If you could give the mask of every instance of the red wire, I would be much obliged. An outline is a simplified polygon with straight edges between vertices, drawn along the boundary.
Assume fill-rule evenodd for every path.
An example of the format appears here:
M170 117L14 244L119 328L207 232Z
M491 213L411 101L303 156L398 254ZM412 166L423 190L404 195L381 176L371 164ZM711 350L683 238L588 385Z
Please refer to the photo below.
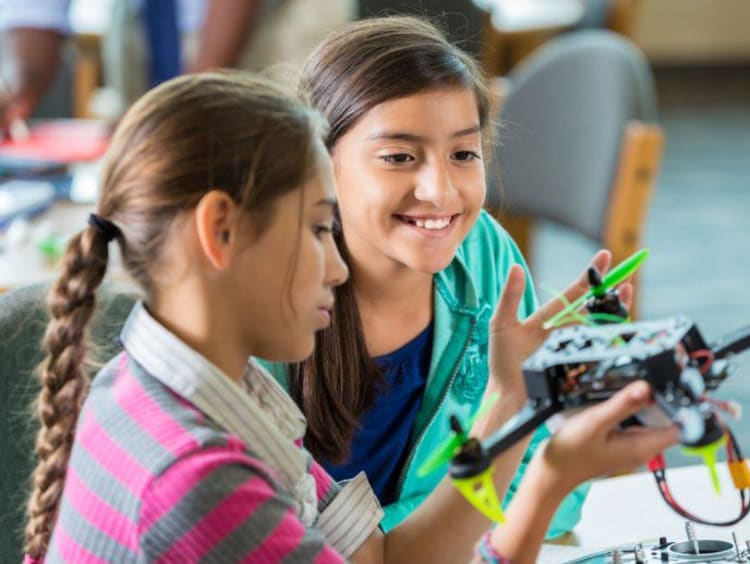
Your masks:
M648 467L652 472L655 478L661 494L666 503L678 513L687 518L696 522L708 525L721 526L729 526L734 524L746 516L750 499L746 497L746 489L739 490L741 510L738 519L731 522L719 523L713 523L700 518L693 513L687 510L677 502L669 487L666 476L666 467L664 457L660 454L655 457L649 462ZM727 437L726 449L727 453L727 457L729 461L735 461L739 460L739 456L732 439L732 435L721 422L719 422Z

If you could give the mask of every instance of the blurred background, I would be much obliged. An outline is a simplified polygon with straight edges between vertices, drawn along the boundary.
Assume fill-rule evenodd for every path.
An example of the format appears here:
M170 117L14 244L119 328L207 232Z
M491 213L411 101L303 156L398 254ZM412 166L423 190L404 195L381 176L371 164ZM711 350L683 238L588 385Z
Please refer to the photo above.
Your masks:
M213 6L199 0L114 0L34 1L0 0L0 24L3 28L0 62L5 108L13 106L26 79L37 89L23 118L116 119L138 93L160 77L145 76L137 60L147 49L180 44L182 59L160 59L163 73L227 66L257 69L279 62L299 63L323 34L351 19L394 13L426 14L440 23L459 44L476 56L493 79L500 143L491 166L488 206L515 236L528 257L542 298L567 285L602 244L612 248L619 260L642 246L652 251L637 281L637 317L652 320L680 313L695 321L709 341L750 322L750 257L750 45L750 4L745 0L289 0L274 3L245 0L225 0ZM100 129L83 128L61 134L82 136L90 142L77 153L47 156L36 146L19 155L5 142L0 148L0 171L7 181L24 181L0 191L0 290L50 279L65 238L81 227L96 195L97 158L105 146ZM57 35L53 64L39 66L41 77L27 72L20 60L43 47L40 41L20 42L18 32L37 27ZM716 395L741 402L750 412L750 362ZM222 16L242 17L246 34L233 42L220 35ZM750 427L746 421L735 426L744 448L750 451ZM133 27L133 13L151 9L151 24ZM166 4L178 12L168 24L162 10ZM3 126L12 133L19 120L13 117ZM308 44L294 44L302 36Z

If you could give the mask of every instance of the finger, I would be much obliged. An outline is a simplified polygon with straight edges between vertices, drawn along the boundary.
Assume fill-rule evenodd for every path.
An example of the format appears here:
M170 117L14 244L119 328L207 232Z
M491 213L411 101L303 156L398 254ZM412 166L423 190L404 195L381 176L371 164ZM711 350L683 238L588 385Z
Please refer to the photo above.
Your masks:
M594 407L589 410L589 419L591 424L600 428L604 427L609 429L613 428L621 422L637 412L642 408L649 405L651 396L650 387L646 382L641 380L630 384L603 403Z
M643 464L666 449L679 443L680 437L680 433L677 425L672 425L662 428L658 428L644 429L644 432L636 434L620 434L612 438L612 442L616 444L618 450L624 453L630 453L628 465L638 465Z
M516 264L511 267L509 272L502 291L501 296L492 319L493 328L496 330L504 326L518 324L518 310L525 290L526 282L526 275L524 269L520 265Z
M547 302L536 311L529 319L530 322L539 324L541 326L546 321L564 309L570 303L578 299L589 291L588 266L575 282L568 287L563 293L565 301L557 297ZM606 271L609 267L611 260L611 253L606 250L599 250L589 264L601 272Z
M650 433L651 428L645 427L641 425L631 425L621 430L620 433L624 435L637 435L646 433Z
M618 286L618 289L620 300L625 308L630 311L632 304L633 299L634 291L632 283L628 282L624 282Z
M604 276L611 266L612 255L610 251L605 249L600 249L594 256L589 265L597 269L601 276ZM588 284L588 266L584 272L583 277Z

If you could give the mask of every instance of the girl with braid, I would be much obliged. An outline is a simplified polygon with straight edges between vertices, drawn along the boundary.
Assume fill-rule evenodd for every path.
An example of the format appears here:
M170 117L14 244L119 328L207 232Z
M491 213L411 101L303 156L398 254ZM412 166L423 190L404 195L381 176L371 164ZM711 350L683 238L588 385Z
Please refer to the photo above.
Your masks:
M302 446L306 420L293 402L253 357L298 363L312 353L315 333L329 325L334 289L349 276L331 236L335 205L331 163L323 143L324 125L321 116L264 81L237 74L188 75L166 83L142 97L121 120L107 155L96 214L67 247L61 275L47 297L51 319L44 341L47 357L42 368L36 467L26 529L26 562L337 562L468 562L481 532L473 508L447 487L387 535L377 528L383 512L364 474L338 485ZM520 562L532 561L555 504L579 481L645 460L676 439L670 429L626 437L613 432L616 423L648 403L647 386L635 386L588 412L587 421L571 419L530 467L509 514L513 527L498 539L486 537L477 559L500 561L497 549ZM118 244L124 266L143 291L121 333L122 352L106 364L90 382L84 367L87 329L107 267L110 243ZM508 284L496 315L501 321L515 318L524 282L517 274ZM499 363L505 367L520 360L506 355ZM492 416L477 425L492 425Z

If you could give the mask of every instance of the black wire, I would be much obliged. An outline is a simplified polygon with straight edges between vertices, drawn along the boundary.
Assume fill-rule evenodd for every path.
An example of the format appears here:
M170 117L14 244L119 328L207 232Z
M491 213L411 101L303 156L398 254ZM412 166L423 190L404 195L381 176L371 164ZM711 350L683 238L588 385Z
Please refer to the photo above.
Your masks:
M726 432L729 434L733 448L737 457L739 461L743 461L743 456L739 444L736 439L735 436L731 430L728 425L724 427Z
M714 522L700 518L681 507L674 498L670 490L666 478L666 473L662 470L652 471L655 478L659 492L665 502L678 514L687 519L703 525L726 527L734 525L743 520L750 512L750 506L745 498L746 490L740 490L741 511L738 517L730 521Z

